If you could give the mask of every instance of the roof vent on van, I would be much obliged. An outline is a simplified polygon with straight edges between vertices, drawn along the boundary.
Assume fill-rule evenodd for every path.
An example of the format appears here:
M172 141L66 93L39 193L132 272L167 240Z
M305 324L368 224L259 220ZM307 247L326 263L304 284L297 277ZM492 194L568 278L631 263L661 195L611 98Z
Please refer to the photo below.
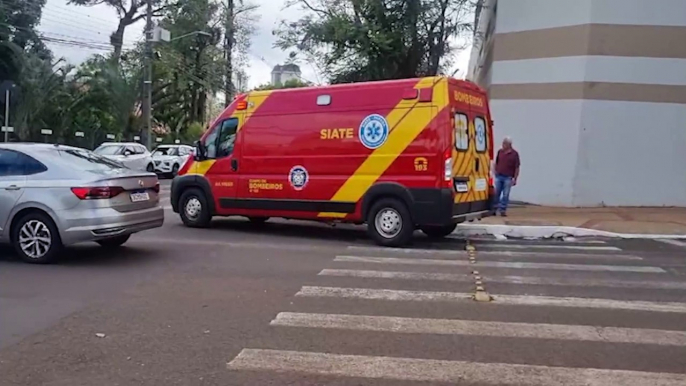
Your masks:
M320 106L327 106L331 104L331 96L327 94L323 95L319 95L317 98L317 105Z

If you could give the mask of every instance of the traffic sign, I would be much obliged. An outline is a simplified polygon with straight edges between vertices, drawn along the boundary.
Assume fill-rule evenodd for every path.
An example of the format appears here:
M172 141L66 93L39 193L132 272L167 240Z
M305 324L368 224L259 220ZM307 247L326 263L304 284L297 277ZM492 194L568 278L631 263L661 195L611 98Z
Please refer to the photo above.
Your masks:
M85 135L85 133L83 132L78 131L80 132L75 132L75 136L78 137L84 137Z
M140 136L134 136L134 141L140 141Z
M107 134L106 138L112 140L116 139L115 138L115 135L113 134Z
M6 132L10 133L14 132L14 127L12 127L2 126L1 132L2 130L2 132Z
M163 138L159 137L156 137L156 142L158 142L158 143L163 141Z
M42 129L41 132L42 135L52 135L53 133L54 132L50 129Z

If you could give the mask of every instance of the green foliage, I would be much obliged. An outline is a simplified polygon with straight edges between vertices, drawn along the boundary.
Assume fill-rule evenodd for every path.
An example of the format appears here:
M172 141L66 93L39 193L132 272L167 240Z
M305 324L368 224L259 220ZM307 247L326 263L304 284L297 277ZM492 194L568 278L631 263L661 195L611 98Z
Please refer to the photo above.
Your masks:
M182 142L187 144L191 144L195 141L200 139L204 132L205 128L203 124L199 122L194 122L189 125L187 129L183 134L181 138Z
M298 88L305 87L310 87L311 84L298 79L291 79L281 84L273 84L269 83L258 86L253 90L256 91L271 90L282 89Z
M275 32L278 37L277 46L285 50L292 50L309 61L317 64L332 83L405 78L435 75L449 67L451 58L456 48L451 42L472 30L475 0L289 0L289 6L299 5L306 13L302 18L294 22L283 22Z

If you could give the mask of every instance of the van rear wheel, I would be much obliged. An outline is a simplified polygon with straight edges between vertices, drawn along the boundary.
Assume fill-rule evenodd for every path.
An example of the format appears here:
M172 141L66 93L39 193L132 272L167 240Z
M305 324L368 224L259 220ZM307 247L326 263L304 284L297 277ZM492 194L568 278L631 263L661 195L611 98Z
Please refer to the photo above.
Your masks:
M391 247L399 247L408 244L411 240L414 229L410 213L405 204L396 199L388 198L384 198L374 203L369 212L367 220L369 236L379 245Z
M458 224L449 224L451 225L439 226L433 226L429 225L425 226L421 226L420 228L424 234L426 234L429 238L438 239L443 238L451 234L456 228Z

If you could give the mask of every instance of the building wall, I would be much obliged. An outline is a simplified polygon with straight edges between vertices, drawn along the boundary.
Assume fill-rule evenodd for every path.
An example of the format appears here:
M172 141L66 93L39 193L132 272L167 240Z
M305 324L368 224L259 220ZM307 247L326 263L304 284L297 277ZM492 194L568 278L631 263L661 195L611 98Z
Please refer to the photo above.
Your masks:
M481 13L478 30L484 32L490 18L495 20L495 31L480 38L473 49L468 76L488 89L491 100L497 141L506 135L512 136L523 160L520 183L513 191L511 198L546 205L581 206L611 205L634 206L686 205L686 114L686 0L488 0L491 12Z

